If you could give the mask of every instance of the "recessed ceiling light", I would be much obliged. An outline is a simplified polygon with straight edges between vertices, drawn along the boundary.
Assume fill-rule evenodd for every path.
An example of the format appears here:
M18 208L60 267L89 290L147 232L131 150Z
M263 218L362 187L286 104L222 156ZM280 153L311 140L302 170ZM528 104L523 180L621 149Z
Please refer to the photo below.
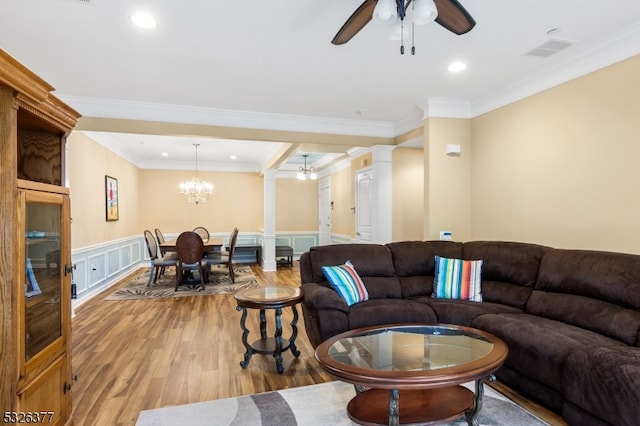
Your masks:
M448 68L448 71L454 73L460 72L466 69L467 65L463 62L459 61L454 61L456 62L451 63Z
M168 153L164 152L160 154L162 155L160 156L167 157L170 155Z
M232 160L236 160L237 158L237 156L235 155L231 155L230 158Z
M157 24L155 20L149 13L145 12L135 12L130 18L133 23L139 27L147 29L156 28Z

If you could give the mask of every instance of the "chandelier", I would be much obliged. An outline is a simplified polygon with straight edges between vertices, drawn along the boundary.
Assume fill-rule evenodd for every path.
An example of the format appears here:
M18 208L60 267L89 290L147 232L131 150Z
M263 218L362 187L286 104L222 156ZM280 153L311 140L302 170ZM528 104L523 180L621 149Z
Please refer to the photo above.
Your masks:
M193 143L196 152L195 171L195 176L190 180L180 183L180 194L185 195L188 203L193 203L197 205L206 202L207 198L213 194L213 185L198 178L198 148L199 144Z
M312 181L313 180L317 179L317 174L315 173L315 169L312 167L307 168L307 160L308 154L303 154L305 155L302 155L304 159L304 167L299 167L299 170L296 176L298 180L305 180L309 177Z
M389 24L389 37L393 40L401 40L401 46L400 52L404 55L405 21L408 9L407 6L412 3L411 9L412 15L410 23L412 30L412 41L411 54L415 55L414 35L415 31L415 25L423 25L432 22L436 19L438 14L436 6L433 0L378 0L373 13L373 17L376 21Z

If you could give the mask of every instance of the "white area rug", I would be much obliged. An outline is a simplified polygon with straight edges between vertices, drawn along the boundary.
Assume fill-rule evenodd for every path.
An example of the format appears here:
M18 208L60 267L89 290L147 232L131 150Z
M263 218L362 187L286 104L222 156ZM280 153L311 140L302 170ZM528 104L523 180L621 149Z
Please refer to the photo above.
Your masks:
M172 426L176 425L203 426L266 426L313 425L349 426L354 424L348 417L346 410L347 403L356 394L353 385L337 381L333 382L244 396L143 411L139 415L136 426ZM543 426L547 424L486 385L482 409L478 418L481 426ZM460 420L449 425L466 425L466 421Z

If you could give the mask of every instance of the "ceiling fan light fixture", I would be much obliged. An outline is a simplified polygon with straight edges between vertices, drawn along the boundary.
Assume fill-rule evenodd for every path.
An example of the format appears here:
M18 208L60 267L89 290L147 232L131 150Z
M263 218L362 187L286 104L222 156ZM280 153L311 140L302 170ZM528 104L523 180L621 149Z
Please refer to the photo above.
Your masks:
M392 40L397 41L402 39L403 27L403 23L404 22L399 19L397 19L390 24L389 23L388 34L389 38Z
M379 0L374 8L373 17L376 21L384 23L388 23L398 18L398 14L397 5L395 0Z
M438 12L435 4L433 0L413 0L413 23L416 25L424 25L432 22L438 17Z

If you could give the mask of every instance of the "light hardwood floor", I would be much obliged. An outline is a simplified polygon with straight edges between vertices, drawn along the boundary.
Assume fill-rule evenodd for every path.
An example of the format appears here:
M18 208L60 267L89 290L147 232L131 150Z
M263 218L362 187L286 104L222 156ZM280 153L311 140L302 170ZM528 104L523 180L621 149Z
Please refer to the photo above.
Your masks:
M320 383L332 380L318 365L313 356L313 349L307 339L301 314L296 344L302 355L297 359L288 351L283 354L285 372L277 375L274 359L270 356L254 355L247 369L238 366L244 354L239 323L240 316L232 295L204 296L128 301L104 301L105 297L128 280L122 282L78 307L73 319L72 352L73 371L79 378L73 387L74 425L134 425L141 410L229 397ZM279 268L277 272L264 273L259 266L251 266L261 286L300 286L298 262L294 262L294 268ZM511 392L509 396L553 425L565 425L559 417ZM257 310L249 310L247 325L252 331L249 337L250 342L259 332ZM284 337L290 336L291 309L283 310ZM273 333L273 312L269 316L268 332ZM503 393L508 393L510 389L502 389Z

